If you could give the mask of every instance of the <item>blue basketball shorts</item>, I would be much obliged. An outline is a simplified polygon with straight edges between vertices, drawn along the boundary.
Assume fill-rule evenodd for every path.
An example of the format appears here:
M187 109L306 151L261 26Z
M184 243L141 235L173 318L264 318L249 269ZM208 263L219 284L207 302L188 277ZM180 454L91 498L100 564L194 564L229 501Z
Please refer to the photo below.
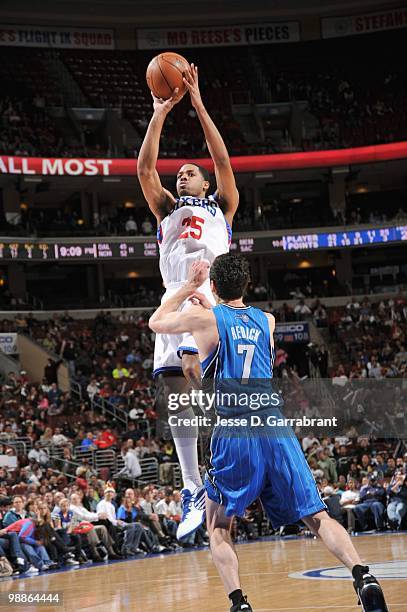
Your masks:
M217 426L212 435L205 482L206 489L209 499L226 507L226 516L243 516L247 507L259 498L274 528L298 522L302 518L326 509L318 491L314 478L306 461L299 443L292 429L282 434L269 428L259 434L249 427L244 432L240 427L233 431Z

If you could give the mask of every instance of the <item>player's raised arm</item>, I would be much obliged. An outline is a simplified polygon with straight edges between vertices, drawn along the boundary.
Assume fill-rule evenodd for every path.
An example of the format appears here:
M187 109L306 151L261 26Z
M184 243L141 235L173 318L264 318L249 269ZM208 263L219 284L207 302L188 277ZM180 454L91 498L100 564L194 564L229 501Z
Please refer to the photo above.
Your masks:
M175 203L175 199L171 193L162 186L156 167L158 157L160 137L165 120L168 113L173 107L183 96L178 94L178 89L175 89L172 97L167 100L157 99L152 92L154 113L151 119L139 153L137 164L137 173L145 197L152 213L156 216L158 223L168 214L168 210Z
M222 137L219 131L211 118L204 105L200 93L198 81L198 67L191 63L191 70L184 76L184 81L190 93L192 104L196 111L203 129L209 152L214 163L216 180L220 203L227 221L231 226L239 201L239 196L228 152Z

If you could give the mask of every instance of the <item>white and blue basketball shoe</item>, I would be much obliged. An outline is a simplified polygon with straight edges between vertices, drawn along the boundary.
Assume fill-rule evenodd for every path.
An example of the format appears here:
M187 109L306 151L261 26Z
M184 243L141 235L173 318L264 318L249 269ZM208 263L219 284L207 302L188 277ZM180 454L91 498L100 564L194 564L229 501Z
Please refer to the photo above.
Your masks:
M187 537L196 531L203 523L205 519L205 487L202 486L195 489L193 493L188 489L183 489L181 492L181 497L183 509L183 515L178 527L176 536L179 541Z

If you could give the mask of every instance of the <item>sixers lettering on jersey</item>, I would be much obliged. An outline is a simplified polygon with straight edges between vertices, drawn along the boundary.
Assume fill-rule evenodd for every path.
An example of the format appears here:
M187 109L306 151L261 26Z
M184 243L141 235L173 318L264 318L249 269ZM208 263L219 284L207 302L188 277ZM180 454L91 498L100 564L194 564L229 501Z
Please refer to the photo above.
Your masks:
M206 260L211 264L217 256L228 252L232 236L232 231L223 214L214 196L206 198L199 198L191 196L181 196L177 201L172 211L163 220L158 228L157 235L160 251L160 270L166 288L186 280L189 268L193 261L200 260Z

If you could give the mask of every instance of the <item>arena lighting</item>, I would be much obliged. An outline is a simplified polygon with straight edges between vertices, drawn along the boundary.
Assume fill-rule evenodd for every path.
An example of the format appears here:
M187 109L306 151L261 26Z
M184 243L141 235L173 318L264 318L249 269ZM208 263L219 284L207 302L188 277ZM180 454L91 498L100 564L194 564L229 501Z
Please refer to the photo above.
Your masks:
M334 167L331 169L332 175L336 175L334 176L340 175L344 175L348 174L350 170L348 166L337 166L339 167Z
M126 201L124 204L124 208L128 209L135 208L135 204L134 202Z
M256 173L255 176L256 179L272 179L274 178L274 174L271 172L268 173L266 172L264 173Z

